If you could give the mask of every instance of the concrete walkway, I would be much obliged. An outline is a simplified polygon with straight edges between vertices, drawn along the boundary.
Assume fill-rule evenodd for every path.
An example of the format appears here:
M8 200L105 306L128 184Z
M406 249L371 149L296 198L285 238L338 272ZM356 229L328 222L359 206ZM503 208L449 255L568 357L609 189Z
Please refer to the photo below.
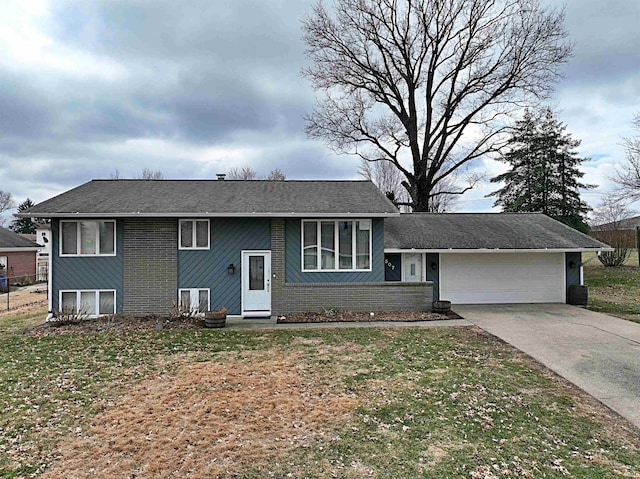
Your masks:
M561 304L544 304L540 305L492 305L458 306L454 308L456 312L477 326L509 343L537 360L599 400L640 428L640 324L575 307Z

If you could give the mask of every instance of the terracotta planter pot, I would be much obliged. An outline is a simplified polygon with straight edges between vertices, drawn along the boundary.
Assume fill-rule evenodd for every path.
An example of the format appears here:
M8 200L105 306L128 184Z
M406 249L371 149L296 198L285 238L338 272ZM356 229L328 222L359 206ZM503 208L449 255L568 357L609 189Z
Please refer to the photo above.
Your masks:
M223 328L226 323L226 313L217 312L213 311L205 312L205 328Z
M449 313L451 310L451 301L442 300L440 301L434 301L432 307L434 313L438 313L443 314Z

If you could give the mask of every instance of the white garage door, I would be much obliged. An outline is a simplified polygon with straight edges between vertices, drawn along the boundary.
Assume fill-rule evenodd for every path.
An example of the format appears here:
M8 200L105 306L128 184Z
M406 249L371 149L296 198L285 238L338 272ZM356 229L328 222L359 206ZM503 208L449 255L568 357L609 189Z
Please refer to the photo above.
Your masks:
M466 254L440 254L440 298L456 304L526 303L565 302L564 253L537 253L521 254L499 253L481 254L470 253Z

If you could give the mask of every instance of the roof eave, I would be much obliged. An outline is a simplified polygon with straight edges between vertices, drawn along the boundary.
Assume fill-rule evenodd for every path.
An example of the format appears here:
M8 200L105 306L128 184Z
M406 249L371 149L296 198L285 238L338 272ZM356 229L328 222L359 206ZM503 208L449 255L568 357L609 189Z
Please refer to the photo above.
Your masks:
M363 217L370 218L380 218L400 216L400 212L317 212L313 213L299 212L292 212L288 213L280 212L237 212L229 213L211 212L165 213L131 212L121 213L93 213L89 212L59 213L36 213L22 213L14 215L23 218L142 218L146 217L165 218L187 218L210 217L242 217L279 218L359 218Z
M548 253L571 252L590 252L611 251L615 248L607 247L583 247L581 248L504 248L496 248L492 249L488 248L464 249L448 248L439 248L434 249L426 248L385 248L384 253L520 253L524 252L533 253Z

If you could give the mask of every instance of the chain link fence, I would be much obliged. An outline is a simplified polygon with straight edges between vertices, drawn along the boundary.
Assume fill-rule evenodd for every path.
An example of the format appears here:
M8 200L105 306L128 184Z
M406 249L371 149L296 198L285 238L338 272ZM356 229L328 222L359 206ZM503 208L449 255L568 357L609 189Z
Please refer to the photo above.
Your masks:
M0 313L33 306L47 305L48 299L47 271L39 271L33 275L10 276L4 275L0 270Z

